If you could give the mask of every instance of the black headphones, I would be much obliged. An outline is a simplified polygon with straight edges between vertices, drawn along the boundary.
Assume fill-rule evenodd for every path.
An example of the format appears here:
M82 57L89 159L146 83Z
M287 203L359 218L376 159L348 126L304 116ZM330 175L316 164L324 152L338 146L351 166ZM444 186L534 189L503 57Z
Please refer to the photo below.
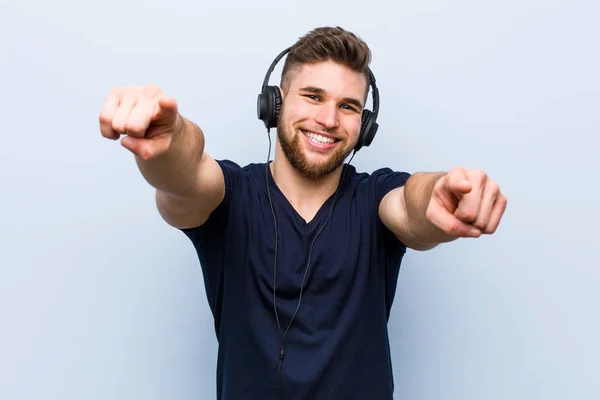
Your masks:
M290 51L291 46L280 53L275 59L270 66L265 77L262 87L262 92L258 95L257 104L257 115L259 119L263 121L267 129L276 127L282 103L280 89L276 86L267 86L270 76L276 65L283 56ZM368 68L369 79L373 97L373 111L364 109L362 114L360 135L354 150L356 152L364 146L369 146L373 140L378 130L378 124L376 121L379 110L379 94L375 78L371 70Z

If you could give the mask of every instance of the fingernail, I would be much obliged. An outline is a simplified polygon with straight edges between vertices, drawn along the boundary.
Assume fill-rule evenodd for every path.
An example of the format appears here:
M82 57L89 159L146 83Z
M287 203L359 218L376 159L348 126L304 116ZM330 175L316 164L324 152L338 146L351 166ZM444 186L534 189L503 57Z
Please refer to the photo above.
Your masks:
M480 231L478 229L472 228L471 231L470 231L473 236L478 237L480 235Z

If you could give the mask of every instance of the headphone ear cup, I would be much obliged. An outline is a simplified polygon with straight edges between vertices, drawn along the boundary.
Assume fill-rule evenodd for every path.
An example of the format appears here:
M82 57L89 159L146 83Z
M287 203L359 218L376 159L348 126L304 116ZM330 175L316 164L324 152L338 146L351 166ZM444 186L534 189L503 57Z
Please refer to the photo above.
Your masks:
M270 127L274 128L277 127L278 123L279 115L281 110L282 102L281 94L280 89L276 86L274 86L270 88L272 88L273 103L273 111L272 120L270 126Z
M378 125L372 112L368 110L364 110L361 119L361 129L358 142L355 147L355 151L359 150L363 147L368 147L372 142L375 136L378 129Z
M266 128L271 128L276 127L281 107L281 94L279 88L275 86L267 86L264 92L258 95L257 104L257 117L264 122Z
M371 115L369 118L368 125L366 128L364 138L364 146L369 147L372 142L374 138L376 135L378 128L378 124L375 120L375 116Z
M268 102L267 95L263 92L258 95L257 100L257 115L258 119L263 121L267 127L268 122Z

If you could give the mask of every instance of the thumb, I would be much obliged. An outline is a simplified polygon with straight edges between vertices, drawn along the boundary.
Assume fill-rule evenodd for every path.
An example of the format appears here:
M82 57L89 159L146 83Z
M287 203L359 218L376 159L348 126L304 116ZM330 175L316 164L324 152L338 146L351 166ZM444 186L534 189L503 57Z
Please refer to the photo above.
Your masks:
M167 151L171 143L171 135L160 135L150 139L146 138L137 138L129 136L125 136L121 141L121 145L137 156L145 160L152 158Z
M130 136L126 136L121 139L121 145L133 153L136 154L139 152L139 148L141 140L139 138L135 138Z

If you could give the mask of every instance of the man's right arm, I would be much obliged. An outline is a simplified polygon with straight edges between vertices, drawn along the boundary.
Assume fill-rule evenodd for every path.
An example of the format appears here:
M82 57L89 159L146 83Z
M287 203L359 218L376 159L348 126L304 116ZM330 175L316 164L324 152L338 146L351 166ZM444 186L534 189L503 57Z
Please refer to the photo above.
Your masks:
M223 173L217 162L204 151L204 136L202 130L194 123L181 116L178 112L176 100L165 95L154 85L147 86L118 88L110 92L100 114L100 128L103 136L115 140L124 135L121 144L135 155L136 162L143 176L156 190L156 202L160 215L170 225L181 229L195 227L203 224L223 199L225 190Z

